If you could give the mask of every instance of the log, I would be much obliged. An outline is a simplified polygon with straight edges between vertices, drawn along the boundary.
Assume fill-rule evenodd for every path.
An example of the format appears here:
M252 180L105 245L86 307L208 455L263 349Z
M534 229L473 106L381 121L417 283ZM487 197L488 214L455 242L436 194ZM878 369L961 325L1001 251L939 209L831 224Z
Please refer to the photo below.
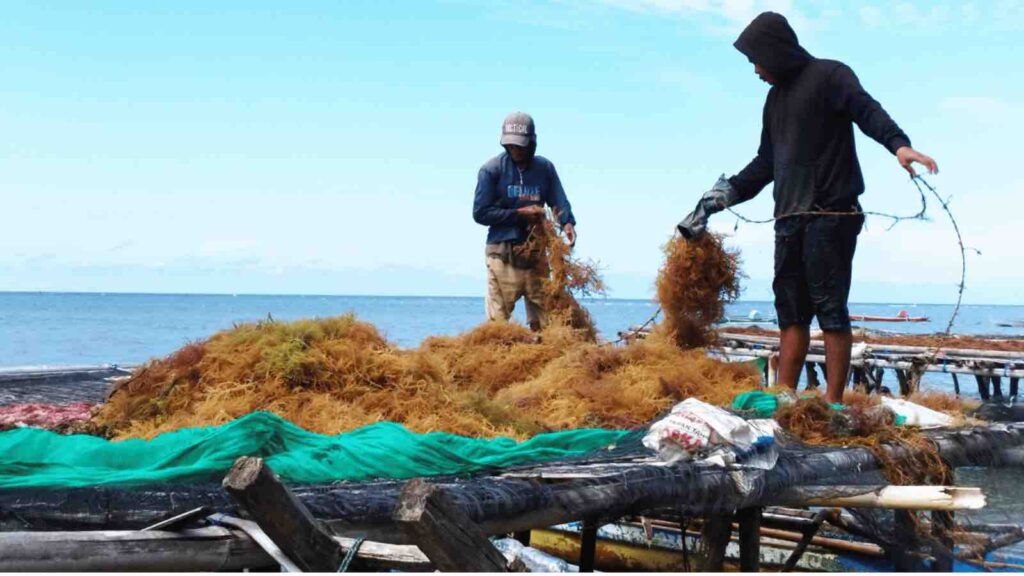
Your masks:
M786 488L778 499L787 505L859 508L880 508L904 510L948 511L981 509L986 505L985 497L980 488L948 486L886 486L882 487L848 486L802 486Z
M583 573L590 573L594 572L596 553L597 534L599 526L596 518L589 518L584 520L581 527L580 544L579 571Z
M194 572L229 571L275 567L276 563L257 545L242 532L219 527L206 527L173 532L156 530L142 531L17 532L0 532L0 565L5 572L124 572L128 571L171 572L185 571Z
M504 557L493 545L475 523L466 516L443 490L420 479L414 479L405 484L394 512L393 518L403 533L422 550L438 570L465 572L508 572L508 566Z
M276 568L279 564L243 531L215 526L169 532L163 530L19 532L0 532L0 564L4 571L43 571L47 572L70 571L120 572L129 571L183 571L202 572ZM414 546L393 545L366 541L359 547L357 555L361 567L374 570L428 571L432 568L428 559ZM355 539L335 537L335 541L347 551L355 543Z
M700 572L723 572L726 549L731 537L732 530L731 525L732 515L720 515L706 519L702 526L699 549L700 559Z
M976 381L979 395L983 401L987 401L990 399L990 395L988 381L989 381L988 377L976 373L975 376Z
M740 554L740 571L745 572L758 572L760 567L760 535L761 515L762 511L760 507L751 507L740 510L736 515L738 530Z
M290 559L304 571L329 572L337 571L346 554L327 531L321 527L301 502L286 488L260 458L240 457L223 480L224 488L240 508L252 518Z

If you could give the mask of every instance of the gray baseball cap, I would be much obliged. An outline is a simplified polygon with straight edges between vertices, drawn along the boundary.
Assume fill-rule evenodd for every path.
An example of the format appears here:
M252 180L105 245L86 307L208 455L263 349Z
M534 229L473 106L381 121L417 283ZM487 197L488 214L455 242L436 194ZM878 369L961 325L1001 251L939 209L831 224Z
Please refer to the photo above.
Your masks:
M501 146L510 145L527 147L536 140L535 125L531 116L522 112L515 112L507 116L504 120L502 126L502 134L500 140Z

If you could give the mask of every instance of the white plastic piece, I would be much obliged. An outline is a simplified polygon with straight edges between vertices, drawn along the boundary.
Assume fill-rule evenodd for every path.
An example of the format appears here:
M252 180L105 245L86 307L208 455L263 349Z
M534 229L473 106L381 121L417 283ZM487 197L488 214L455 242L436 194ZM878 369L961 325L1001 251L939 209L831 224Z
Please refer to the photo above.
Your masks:
M898 415L903 416L906 420L905 424L925 428L949 427L955 423L952 417L943 413L928 408L906 400L890 398L883 396L881 399L883 405L891 410Z
M564 560L545 553L534 548L525 546L517 540L510 538L504 538L493 541L493 545L500 551L510 563L517 559L521 561L529 572L558 573L579 572L578 566L569 563Z

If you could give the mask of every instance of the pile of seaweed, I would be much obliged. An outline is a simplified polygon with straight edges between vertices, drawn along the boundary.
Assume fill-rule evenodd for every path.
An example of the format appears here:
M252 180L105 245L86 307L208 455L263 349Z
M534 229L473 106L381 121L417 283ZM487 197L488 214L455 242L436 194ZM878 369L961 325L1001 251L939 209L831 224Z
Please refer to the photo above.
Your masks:
M848 390L844 395L844 405L841 410L831 406L818 396L805 397L783 406L774 415L781 428L805 444L813 446L848 447L862 447L870 450L878 461L882 472L890 483L901 485L940 484L947 481L948 469L941 459L936 445L920 433L918 428L896 425L894 413L882 405L877 395L870 395Z
M682 350L670 339L657 336L627 347L600 345L566 324L551 324L538 335L515 323L485 323L459 336L427 338L417 349L402 349L386 341L374 326L346 315L332 318L283 322L270 320L236 326L141 367L113 393L92 422L112 438L147 437L184 427L219 425L256 410L268 410L308 430L331 435L380 421L395 421L416 432L442 431L477 437L507 436L521 439L540 432L587 427L629 428L646 424L680 400L691 397L726 406L736 394L758 387L759 375L748 363L724 363L707 357L701 350Z

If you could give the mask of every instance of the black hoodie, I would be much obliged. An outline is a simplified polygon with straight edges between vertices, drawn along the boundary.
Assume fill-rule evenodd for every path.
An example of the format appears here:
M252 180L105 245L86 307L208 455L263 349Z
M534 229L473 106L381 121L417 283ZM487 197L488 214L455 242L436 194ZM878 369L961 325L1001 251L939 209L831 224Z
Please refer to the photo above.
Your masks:
M895 153L898 148L911 145L909 139L878 103L861 86L853 71L842 62L814 58L799 45L796 35L783 16L768 11L756 17L733 45L753 63L761 66L774 77L775 83L768 93L763 112L763 127L757 156L739 173L729 180L743 201L753 198L770 182L774 181L775 217L780 218L797 212L821 209L832 210L847 210L857 206L857 197L864 191L864 183L855 148L852 124L856 123L864 133Z

